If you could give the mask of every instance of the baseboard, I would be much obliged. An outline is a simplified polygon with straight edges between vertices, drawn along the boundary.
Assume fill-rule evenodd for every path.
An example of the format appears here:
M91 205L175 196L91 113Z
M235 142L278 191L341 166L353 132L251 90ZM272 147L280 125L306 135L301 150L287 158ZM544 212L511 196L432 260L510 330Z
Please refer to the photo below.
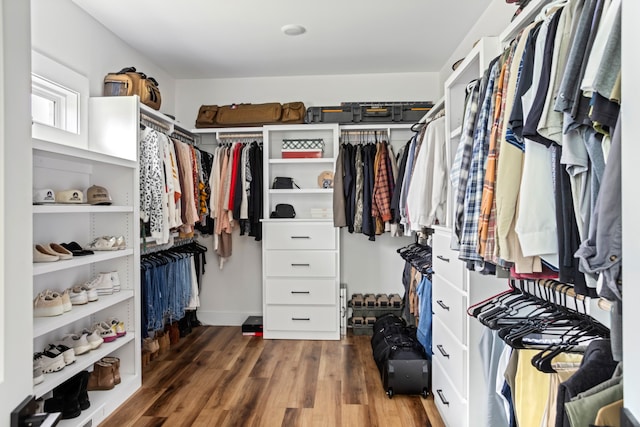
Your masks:
M260 312L232 312L210 311L203 311L199 309L197 312L197 317L200 322L205 325L218 326L241 326L244 321L250 316L259 316L263 314Z

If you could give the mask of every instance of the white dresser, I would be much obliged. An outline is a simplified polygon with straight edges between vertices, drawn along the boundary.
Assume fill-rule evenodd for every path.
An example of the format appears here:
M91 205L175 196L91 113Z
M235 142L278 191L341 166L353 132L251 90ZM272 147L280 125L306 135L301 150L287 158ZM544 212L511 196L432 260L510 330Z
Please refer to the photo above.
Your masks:
M508 280L484 275L467 270L465 264L457 258L459 253L450 249L450 230L437 228L433 236L433 286L432 291L433 337L432 389L437 407L445 423L450 427L484 426L487 418L485 405L487 393L480 355L479 342L485 328L477 320L466 313L468 306L486 299L508 288Z

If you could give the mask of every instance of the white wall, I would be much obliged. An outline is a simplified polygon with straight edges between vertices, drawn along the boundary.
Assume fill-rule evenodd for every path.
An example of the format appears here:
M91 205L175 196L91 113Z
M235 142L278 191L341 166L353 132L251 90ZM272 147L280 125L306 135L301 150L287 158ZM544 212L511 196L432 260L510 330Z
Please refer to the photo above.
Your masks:
M31 244L32 240L31 173L31 147L29 143L31 130L29 95L31 86L30 67L29 2L18 0L0 0L1 32L0 63L2 67L0 85L0 113L2 117L0 129L0 192L4 200L3 218L0 224L1 243L0 252L4 264L0 271L0 321L0 337L4 337L0 369L0 427L9 426L9 412L32 392L32 362L33 344L30 332L32 328L32 283Z
M35 50L90 78L90 96L102 96L103 77L109 72L114 72L126 67L134 66L139 70L155 78L159 82L162 98L162 111L173 115L175 102L175 80L163 70L152 62L152 58L146 58L143 53L135 50L87 14L70 0L32 0L31 14L32 20L32 45Z
M235 103L253 103L302 101L307 106L327 106L338 105L342 102L383 101L436 101L439 96L439 73L393 73L386 74L274 77L254 78L183 80L176 80L176 117L188 128L193 128L199 107L204 104L212 104L225 105Z

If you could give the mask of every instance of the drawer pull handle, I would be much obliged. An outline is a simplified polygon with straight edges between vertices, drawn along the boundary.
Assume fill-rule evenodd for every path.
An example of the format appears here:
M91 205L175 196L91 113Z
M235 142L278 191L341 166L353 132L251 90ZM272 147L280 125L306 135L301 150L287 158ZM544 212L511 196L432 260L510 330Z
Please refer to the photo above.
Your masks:
M294 267L308 267L311 265L308 263L292 263L291 266Z
M290 236L291 239L309 239L312 237L308 236Z
M297 318L293 317L292 320L293 321L310 321L310 318Z
M443 404L448 406L450 402L445 398L442 390L441 389L437 389L439 390L436 390L439 397Z
M443 346L441 345L437 345L438 350L441 352L442 356L446 358L450 358L450 354L449 354L445 351Z
M437 255L437 258L443 261L448 263L449 261L450 263L450 259L449 258L445 258L445 257L441 255Z
M310 294L310 291L291 291L291 294Z
M449 311L450 309L450 307L444 304L442 300L437 300L437 304L443 309Z

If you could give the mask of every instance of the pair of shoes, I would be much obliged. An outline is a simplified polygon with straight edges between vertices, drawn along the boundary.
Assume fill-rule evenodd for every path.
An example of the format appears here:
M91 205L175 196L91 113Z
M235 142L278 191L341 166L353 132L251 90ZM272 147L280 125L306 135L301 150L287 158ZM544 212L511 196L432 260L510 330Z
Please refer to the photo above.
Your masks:
M106 357L94 363L93 370L89 377L87 391L104 390L109 390L113 389L115 385L121 381L119 370L120 360L115 357Z
M81 413L81 411L90 408L90 403L88 393L89 372L82 371L53 389L53 397L45 400L44 405L45 412L58 412L62 413L62 419L70 419L78 417Z
M162 330L157 330L154 335L158 342L159 348L159 354L162 355L166 353L166 352L170 350L170 339L169 334Z
M43 373L50 373L57 372L63 369L66 365L62 353L55 354L50 352L44 351L46 352L38 352L34 354L34 364L39 363L41 367Z
M69 348L73 349L74 353L76 356L84 354L92 350L92 344L90 344L88 338L88 334L84 333L79 334L68 334L64 335L62 339L57 342L56 344L65 346Z
M33 384L34 386L39 384L43 382L44 381L43 362L41 358L34 357L37 355L34 355L33 362Z
M94 254L94 252L90 250L86 250L81 247L77 242L73 241L69 243L61 243L61 246L69 251L75 256L83 256L90 255Z
M170 339L170 345L174 345L178 343L180 338L180 332L179 323L177 322L170 322L172 323L167 323L165 326L165 331L168 335Z
M66 302L66 298L69 298L69 304L70 302L70 298L68 294L67 295L64 302L62 295L58 292L46 290L48 291L39 293L34 300L33 305L33 313L34 317L51 317L63 314L68 306Z
M33 262L55 262L55 261L72 259L74 254L59 244L53 243L44 245L40 244L36 244L33 249Z
M142 346L143 352L149 353L149 360L154 360L158 354L159 350L159 343L157 339L149 337L143 339Z
M96 251L109 251L126 249L126 245L125 241L124 236L103 236L95 239L84 248L86 249Z
M50 344L44 349L43 354L55 357L59 355L62 355L65 366L68 366L76 361L74 349L67 346L63 344Z
M95 278L90 281L85 283L85 286L90 289L94 289L97 295L110 295L120 290L120 283L119 276L117 271L112 271L110 272L102 272L98 274Z
M85 284L81 285L77 285L69 289L71 301L72 305L83 305L89 302L93 302L98 300L98 293L96 289L90 287Z

